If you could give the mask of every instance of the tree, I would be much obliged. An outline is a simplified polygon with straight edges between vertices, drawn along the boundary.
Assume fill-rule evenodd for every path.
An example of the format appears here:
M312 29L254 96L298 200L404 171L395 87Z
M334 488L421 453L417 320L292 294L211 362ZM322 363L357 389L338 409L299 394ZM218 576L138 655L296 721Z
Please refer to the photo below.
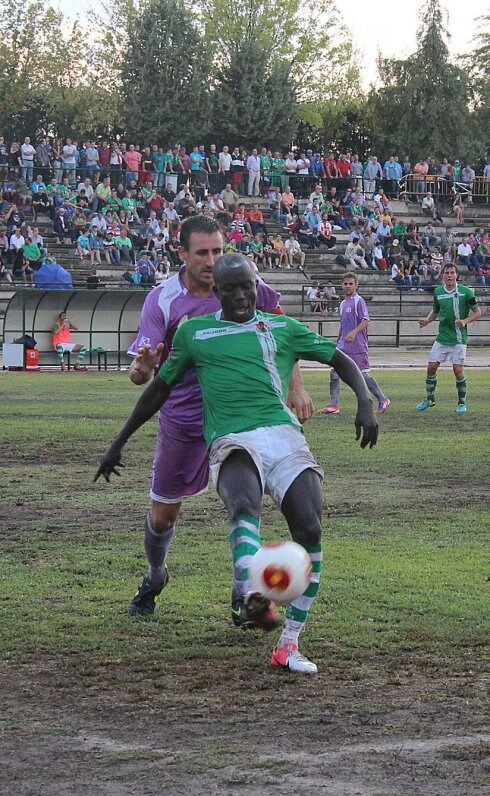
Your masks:
M372 132L373 147L384 157L396 151L416 158L429 155L440 158L465 152L472 136L471 131L472 124L468 102L469 94L468 76L464 70L450 62L445 25L445 16L438 0L427 0L421 16L417 37L419 44L415 53L405 60L379 58L378 68L383 80L382 88L371 90L368 102L367 112Z
M282 59L271 59L270 54L256 39L244 40L231 54L229 62L217 74L213 95L214 96L212 130L218 141L233 141L249 148L256 146L280 147L290 142L296 130L296 100L290 74L291 65Z
M192 16L181 0L146 0L139 6L138 13L131 16L127 22L127 42L122 58L122 73L121 78L124 107L125 126L127 137L164 144L180 141L200 140L207 132L210 117L209 68L206 56L206 48L200 36Z

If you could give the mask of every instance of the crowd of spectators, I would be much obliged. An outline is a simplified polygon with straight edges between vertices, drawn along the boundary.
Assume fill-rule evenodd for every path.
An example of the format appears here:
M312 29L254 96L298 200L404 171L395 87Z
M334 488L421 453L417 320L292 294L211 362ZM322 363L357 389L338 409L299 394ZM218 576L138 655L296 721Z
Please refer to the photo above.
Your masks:
M69 243L81 261L88 260L93 268L99 263L125 267L124 282L135 284L155 284L166 278L171 268L180 266L179 235L181 221L196 213L212 215L220 222L226 242L225 251L239 251L251 257L260 270L296 267L306 275L305 248L337 252L336 231L348 232L348 245L338 260L347 267L388 271L394 284L423 289L438 282L442 265L452 260L465 264L485 287L485 270L490 261L487 235L482 230L464 242L472 251L462 256L449 228L435 231L434 224L444 224L434 194L441 200L448 196L458 223L463 221L463 204L471 202L475 171L445 158L438 167L432 157L412 165L407 158L389 157L382 166L375 155L362 162L355 153L321 155L310 150L284 153L253 149L249 154L239 148L194 146L188 155L185 146L164 147L87 142L80 145L68 138L65 142L43 139L34 146L27 136L22 145L14 142L8 147L0 136L0 178L3 188L0 198L0 278L30 283L43 263L52 262L36 223L40 214L48 216L59 243ZM396 219L389 202L399 197L404 175L404 193L414 192L429 223L422 229L412 220L407 226ZM282 235L270 235L259 202L247 207L240 199L245 196L266 198L273 218L282 225ZM486 164L482 177L490 186L490 164Z

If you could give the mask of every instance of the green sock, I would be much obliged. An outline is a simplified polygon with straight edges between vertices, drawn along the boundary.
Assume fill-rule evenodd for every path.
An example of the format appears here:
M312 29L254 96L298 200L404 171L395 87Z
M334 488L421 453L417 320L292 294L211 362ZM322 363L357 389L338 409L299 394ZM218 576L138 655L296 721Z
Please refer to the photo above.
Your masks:
M456 379L456 384L458 396L458 404L466 404L467 386L467 381L465 376L461 379Z

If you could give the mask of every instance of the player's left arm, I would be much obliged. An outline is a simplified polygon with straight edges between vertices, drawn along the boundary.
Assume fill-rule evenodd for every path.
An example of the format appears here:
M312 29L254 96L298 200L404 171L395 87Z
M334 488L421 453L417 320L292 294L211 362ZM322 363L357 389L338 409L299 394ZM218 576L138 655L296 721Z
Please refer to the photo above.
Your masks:
M348 342L353 342L358 334L363 331L367 328L369 324L369 318L365 318L350 332L349 332L345 339Z
M355 420L356 440L361 439L361 448L376 446L379 429L372 402L363 375L355 362L340 349L336 349L330 363L337 373L341 380L351 387L357 397L358 407Z
M469 305L472 309L469 315L464 319L460 319L456 320L455 325L462 328L473 322L477 320L481 317L481 310L478 306L474 297L473 296L473 300L470 300Z

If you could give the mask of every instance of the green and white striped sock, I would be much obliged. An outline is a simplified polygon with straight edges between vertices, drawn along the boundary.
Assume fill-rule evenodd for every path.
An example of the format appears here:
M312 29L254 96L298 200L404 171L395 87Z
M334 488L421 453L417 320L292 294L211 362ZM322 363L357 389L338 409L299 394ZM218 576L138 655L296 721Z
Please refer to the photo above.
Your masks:
M426 390L427 398L430 402L435 400L435 391L437 383L437 376L426 376Z
M466 404L467 388L467 381L465 376L461 379L456 379L456 383L458 398L458 404Z
M262 541L260 533L260 519L247 515L238 515L231 524L229 538L232 557L234 588L234 597L244 596L250 590L248 570L251 559L262 545Z
M278 645L280 647L287 643L291 642L297 644L300 633L303 629L307 620L310 609L318 592L323 559L322 544L310 546L304 545L304 546L309 555L311 562L310 582L304 593L298 598L289 603L286 610L284 626Z

